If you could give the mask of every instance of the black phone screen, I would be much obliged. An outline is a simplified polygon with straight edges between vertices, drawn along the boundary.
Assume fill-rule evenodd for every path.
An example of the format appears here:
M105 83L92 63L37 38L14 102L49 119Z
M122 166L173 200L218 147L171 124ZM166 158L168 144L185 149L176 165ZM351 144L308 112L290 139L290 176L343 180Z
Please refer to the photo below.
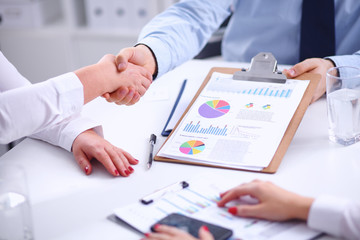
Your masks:
M216 225L206 222L185 216L180 214L174 213L172 213L162 219L152 226L151 227L152 232L156 232L154 228L155 225L158 224L173 226L183 230L195 237L198 237L198 232L200 228L204 225L206 225L216 240L223 240L227 239L232 236L233 233L232 230Z

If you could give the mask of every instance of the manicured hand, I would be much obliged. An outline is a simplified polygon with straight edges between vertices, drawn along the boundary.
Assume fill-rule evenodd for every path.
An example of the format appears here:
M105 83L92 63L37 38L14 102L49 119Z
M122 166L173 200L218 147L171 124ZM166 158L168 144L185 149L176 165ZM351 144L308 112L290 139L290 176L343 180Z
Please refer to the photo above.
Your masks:
M153 240L195 240L197 239L186 232L174 227L163 225L156 225L155 228L155 233L145 233L146 239ZM213 236L211 234L206 226L202 226L199 230L199 239L202 240L214 240Z
M126 177L133 173L134 169L129 164L135 165L139 162L127 152L113 145L97 134L92 130L87 130L82 133L75 139L72 147L72 151L76 161L82 170L88 175L92 172L92 167L90 161L93 159L95 159L102 163L108 172L114 176L122 176Z
M271 183L258 180L254 180L254 181L240 185L224 193L220 194L221 199L218 203L218 207L224 207L229 202L245 196L249 196L258 200L258 204L242 204L228 208L228 211L233 214L241 217L258 218L276 221L283 221L291 219L298 219L307 220L311 204L314 200L314 199L301 196L283 189Z
M300 75L308 72L309 73L316 73L321 75L321 79L318 85L314 95L312 99L312 103L319 99L322 95L323 96L326 91L326 74L327 70L335 66L332 62L332 61L319 58L310 58L312 59L307 59L295 65L291 68L290 69L286 69L282 72L289 78L295 78Z

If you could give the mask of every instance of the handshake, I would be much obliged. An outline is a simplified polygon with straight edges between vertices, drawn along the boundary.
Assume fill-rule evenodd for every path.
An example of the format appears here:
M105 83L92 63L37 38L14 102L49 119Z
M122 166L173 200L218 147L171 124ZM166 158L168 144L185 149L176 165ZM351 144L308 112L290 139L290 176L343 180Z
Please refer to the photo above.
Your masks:
M99 96L104 97L109 102L114 102L119 105L123 104L128 105L132 105L139 101L140 97L142 97L150 86L152 82L152 76L155 71L156 73L156 62L149 48L143 45L139 45L136 47L125 48L116 56L108 54L101 58L98 63L79 69L74 72L80 80L84 88L84 104Z

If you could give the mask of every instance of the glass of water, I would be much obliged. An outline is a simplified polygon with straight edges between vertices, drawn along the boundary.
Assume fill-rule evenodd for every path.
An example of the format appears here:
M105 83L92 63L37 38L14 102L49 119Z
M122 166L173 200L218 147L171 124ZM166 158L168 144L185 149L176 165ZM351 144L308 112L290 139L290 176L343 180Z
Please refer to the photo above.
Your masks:
M331 68L327 72L326 79L327 101L327 105L329 125L329 139L334 142L344 145L350 145L360 141L360 68L344 66Z
M0 164L0 239L2 240L33 239L32 220L30 210L30 205L28 199L27 184L24 169L19 166L4 164Z

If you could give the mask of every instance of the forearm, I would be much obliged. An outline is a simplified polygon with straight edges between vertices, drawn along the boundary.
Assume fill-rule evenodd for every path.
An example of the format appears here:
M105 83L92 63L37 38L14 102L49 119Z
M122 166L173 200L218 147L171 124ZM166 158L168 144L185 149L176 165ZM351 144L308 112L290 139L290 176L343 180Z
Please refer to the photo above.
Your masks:
M159 76L188 60L195 56L204 46L213 33L230 14L230 6L233 0L219 0L207 1L187 0L178 3L171 7L161 14L156 17L148 24L143 28L138 41L150 47L156 56L157 60Z
M61 147L70 152L72 151L72 147L73 143L77 136L78 136L83 132L92 128L99 136L103 136L103 132L102 127L91 119L83 117L78 113L67 120L62 122L59 124L47 127L41 131L29 136L29 137L41 140L49 143L53 145Z
M63 121L81 110L83 103L83 88L81 84L74 73L68 73L41 83L6 91L0 94L0 143L6 143L22 137L27 136Z
M81 82L83 86L84 96L84 104L88 103L89 102L97 97L102 95L107 92L108 88L109 90L111 88L106 85L108 84L104 78L105 74L102 72L104 71L98 64L94 64L94 65L87 66L82 68L75 71L74 72Z

